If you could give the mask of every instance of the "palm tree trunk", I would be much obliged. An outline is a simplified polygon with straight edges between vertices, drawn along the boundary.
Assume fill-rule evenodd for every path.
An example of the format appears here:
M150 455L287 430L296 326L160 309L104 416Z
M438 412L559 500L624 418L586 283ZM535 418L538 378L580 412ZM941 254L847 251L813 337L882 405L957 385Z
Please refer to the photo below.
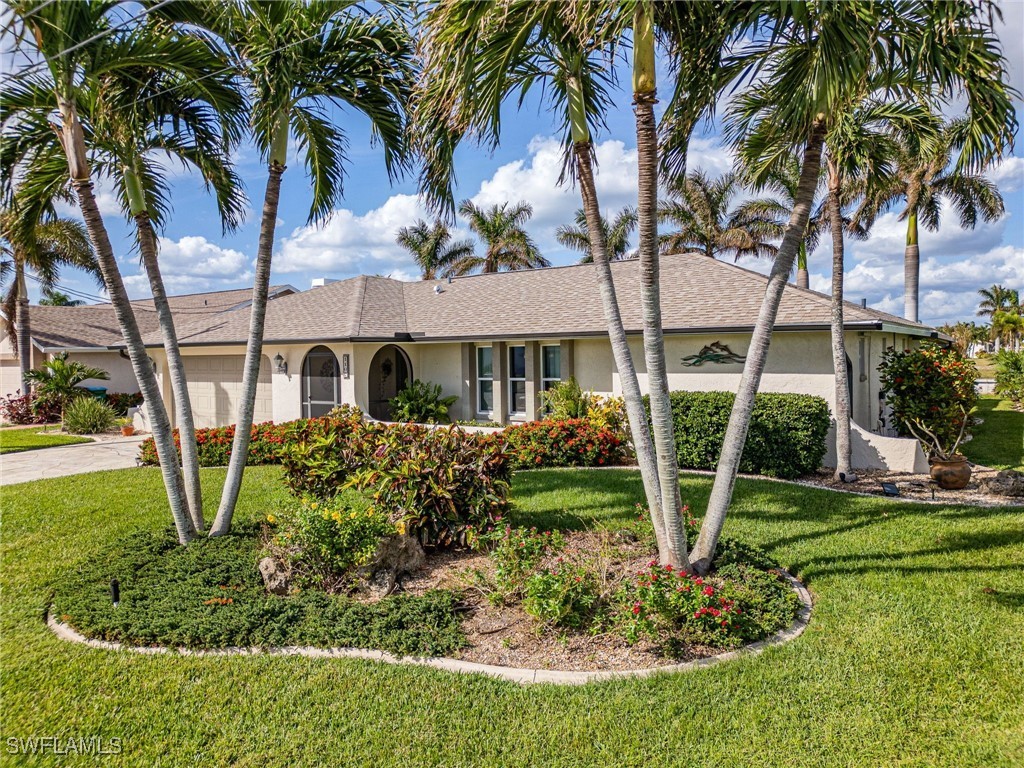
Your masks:
M28 395L30 384L27 378L28 372L31 368L31 333L29 313L29 302L25 280L24 265L24 260L16 257L15 262L17 299L15 307L15 321L17 349L19 360L21 395Z
M668 551L665 564L690 571L686 536L682 521L678 466L669 393L660 301L660 270L657 225L658 143L654 107L656 96L655 47L652 21L646 8L639 6L634 25L634 57L633 78L638 160L638 243L643 334L653 437L655 447L661 502L661 510Z
M809 275L807 263L807 246L805 241L800 243L797 260L797 272L796 285L801 288L809 289Z
M194 421L186 377L173 318L159 267L157 243L151 220L147 212L141 211L136 217L142 260L147 273L167 357L170 382L176 410L185 492L192 524L197 532L203 532L204 526L198 452Z
M185 498L182 476L168 415L163 402L153 367L146 352L134 313L127 295L92 188L92 183L87 176L72 179L86 227L93 245L104 283L114 309L144 401L179 542L184 545L192 539L195 533ZM68 164L72 168L83 168L85 160L79 158L76 162Z
M750 345L725 437L707 510L691 561L697 573L706 573L710 568L728 511L754 405L755 397L766 362L776 316L799 246L805 235L819 177L824 128L822 122L816 121L809 133L792 213L772 269Z
M593 171L592 145L588 142L575 142L574 149L577 160L577 171L592 253L615 365L619 375L635 453L659 547L659 557L666 561L669 555L661 512L661 501L654 447L635 367L619 309L607 252L607 245L601 219Z
M831 336L835 385L836 459L835 480L841 480L852 475L851 456L851 397L846 365L847 355L845 346L843 293L844 289L844 239L840 195L841 178L834 163L829 161L828 213L833 244L833 254L831 300Z
M271 272L271 264L282 175L285 169L283 157L278 161L272 152L263 208L250 319L250 328L243 373L242 393L227 474L217 514L210 531L210 536L224 535L229 531L247 461L262 352L264 328Z
M905 318L914 322L919 322L919 291L920 257L918 241L918 224L916 211L911 211L908 217L905 257Z

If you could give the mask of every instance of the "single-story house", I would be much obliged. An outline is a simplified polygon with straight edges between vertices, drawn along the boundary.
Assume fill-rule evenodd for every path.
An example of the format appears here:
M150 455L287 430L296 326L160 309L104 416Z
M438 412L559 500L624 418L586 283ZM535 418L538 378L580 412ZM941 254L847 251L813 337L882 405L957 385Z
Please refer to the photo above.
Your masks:
M355 404L375 419L389 419L389 400L413 378L440 384L445 395L457 395L452 418L512 422L538 418L541 391L573 374L584 389L607 395L621 394L593 265L575 265L428 281L404 282L383 277L361 276L299 291L283 286L268 305L255 420L278 422L324 414L340 403ZM661 259L662 309L670 387L675 390L735 390L768 279L759 273L695 254L676 254ZM852 387L856 465L920 471L927 466L916 442L890 437L877 369L886 347L905 347L938 334L932 328L849 302L845 312L848 378ZM195 295L173 308L197 426L223 425L234 421L249 322L248 301L231 302L235 292ZM780 306L761 391L811 393L835 401L830 336L830 298L789 284ZM642 389L646 387L641 332L638 261L628 259L611 265L623 321L629 335ZM81 324L53 308L32 308L33 343L44 352L58 351L61 326L75 356L104 367L79 334L66 331ZM94 333L108 358L120 355L118 328L109 307L79 308L82 319L109 311L104 334ZM173 408L159 330L154 322L145 333L170 412Z

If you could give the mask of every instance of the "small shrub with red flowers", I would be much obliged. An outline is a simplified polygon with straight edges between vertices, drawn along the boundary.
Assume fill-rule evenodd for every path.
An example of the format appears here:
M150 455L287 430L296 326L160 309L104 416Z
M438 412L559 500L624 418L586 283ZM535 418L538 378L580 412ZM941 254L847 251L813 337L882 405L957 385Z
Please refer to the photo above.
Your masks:
M628 458L628 445L621 432L606 426L598 426L588 418L556 420L549 419L510 426L501 433L513 462L513 467L518 469L579 466L592 467L621 465Z
M0 399L0 420L7 423L18 425L40 424L53 423L61 421L61 409L60 404L52 400L39 398L33 392L22 396L18 390L13 394Z
M881 385L891 410L896 429L903 436L917 438L929 454L944 457L953 453L970 425L970 416L977 402L976 382L978 375L977 367L954 347L947 349L933 342L924 342L918 348L899 351L892 347L887 350L879 367Z

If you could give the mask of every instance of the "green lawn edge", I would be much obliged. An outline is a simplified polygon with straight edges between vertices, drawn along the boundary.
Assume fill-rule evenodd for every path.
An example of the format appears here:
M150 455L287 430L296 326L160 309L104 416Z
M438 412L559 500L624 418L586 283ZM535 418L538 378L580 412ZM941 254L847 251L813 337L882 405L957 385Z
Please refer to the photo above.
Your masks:
M50 432L41 433L32 428L8 429L0 429L0 455L61 446L93 442L90 438L86 437L52 433Z
M997 469L1009 469L1024 471L1024 412L1014 410L1012 401L995 396L983 396L979 399L977 415L983 422L974 427L972 439L962 445L961 452L974 463Z
M711 764L735 766L908 765L1014 766L1024 762L1024 705L1018 680L1024 679L1024 509L906 504L741 478L726 534L763 547L811 590L816 602L810 625L800 638L763 654L687 673L569 687L519 685L476 676L358 661L285 657L155 657L91 649L61 641L44 626L43 614L53 582L107 538L169 522L159 470L133 469L22 484L3 495L3 535L0 541L0 704L4 740L40 735L122 738L117 765L625 766ZM630 518L642 494L638 474L627 470L548 470L519 475L514 482L515 522L569 526ZM247 472L238 515L253 520L288 502L277 467L252 467ZM706 503L712 478L684 475L683 497L699 515ZM203 470L208 517L216 507L224 470ZM25 764L24 757L4 754L0 764Z

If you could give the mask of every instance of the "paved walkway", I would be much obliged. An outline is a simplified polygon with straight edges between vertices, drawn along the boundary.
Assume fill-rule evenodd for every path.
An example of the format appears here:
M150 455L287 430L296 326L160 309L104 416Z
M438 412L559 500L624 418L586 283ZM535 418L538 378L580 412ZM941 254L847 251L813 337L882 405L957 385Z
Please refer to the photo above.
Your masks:
M145 439L142 435L105 441L55 447L0 455L0 486L43 479L105 470L135 467L140 443Z

